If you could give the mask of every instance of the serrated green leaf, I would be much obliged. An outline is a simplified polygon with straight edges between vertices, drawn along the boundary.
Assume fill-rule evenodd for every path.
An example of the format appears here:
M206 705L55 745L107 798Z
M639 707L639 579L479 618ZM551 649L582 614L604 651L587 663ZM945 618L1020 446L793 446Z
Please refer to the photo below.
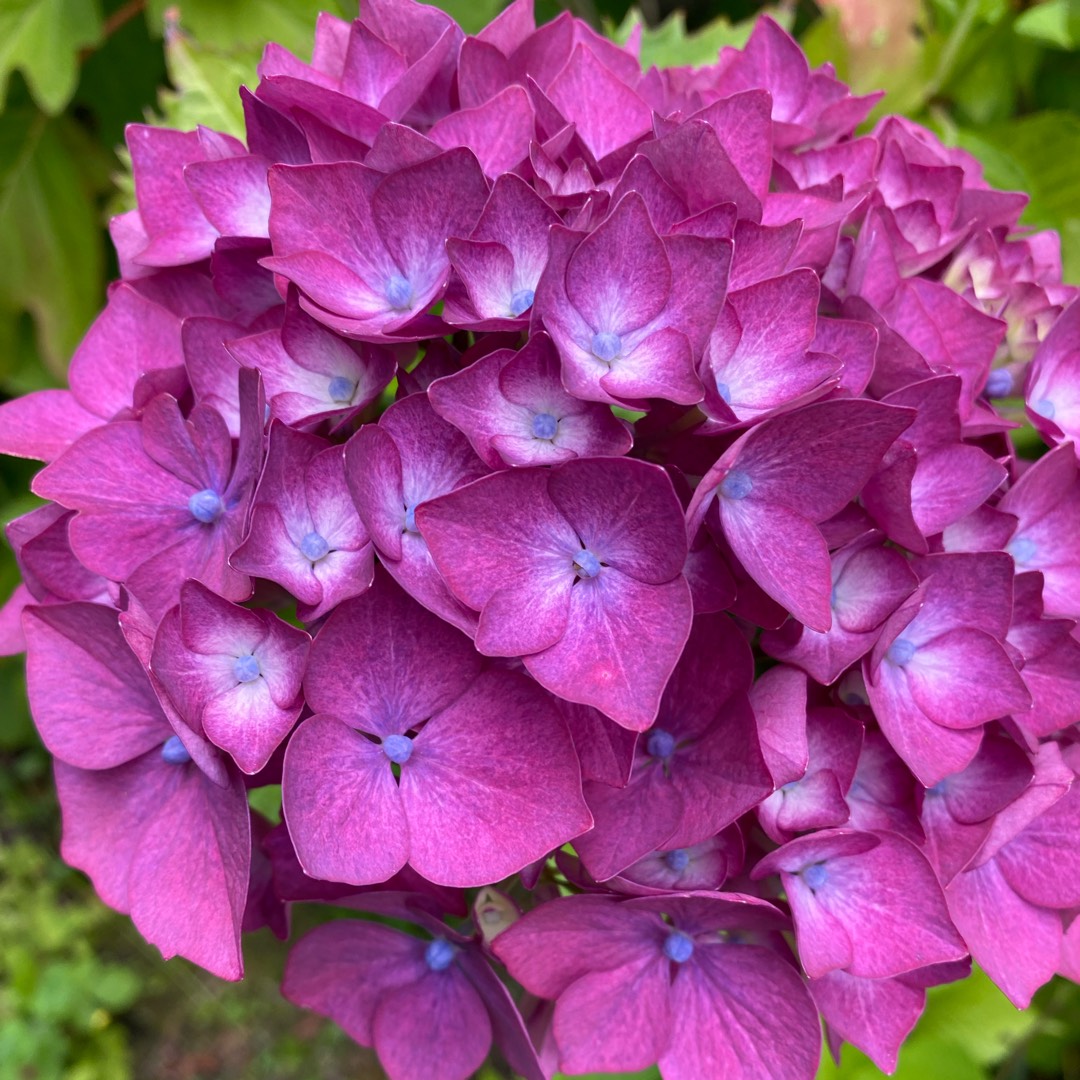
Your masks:
M1032 7L1023 13L1015 20L1015 29L1017 33L1046 45L1063 49L1071 49L1076 43L1070 25L1070 0L1049 0Z
M9 79L13 71L21 71L35 100L45 112L54 115L60 113L73 94L78 81L80 50L100 41L103 27L99 3L95 0L0 0L0 110L4 105Z
M638 26L642 27L640 53L642 68L677 66L699 67L715 63L719 52L724 46L743 47L753 30L754 19L746 20L734 24L722 16L696 31L690 32L686 29L685 14L679 10L656 27L648 26L637 8L631 9L618 27L608 27L609 37L624 45ZM782 25L789 26L791 19L789 9L767 11Z
M26 311L34 318L40 355L54 376L62 376L71 354L101 304L104 258L103 239L89 184L91 164L80 157L87 150L67 119L53 120L31 110L17 110L0 117L0 235L0 315ZM71 150L77 140L80 156Z
M256 69L262 49L242 49L224 50L204 45L201 41L177 34L166 44L166 64L173 90L161 92L159 106L159 116L154 120L164 126L188 131L201 124L242 138L244 134L244 119L239 90L243 84L253 88L257 81Z

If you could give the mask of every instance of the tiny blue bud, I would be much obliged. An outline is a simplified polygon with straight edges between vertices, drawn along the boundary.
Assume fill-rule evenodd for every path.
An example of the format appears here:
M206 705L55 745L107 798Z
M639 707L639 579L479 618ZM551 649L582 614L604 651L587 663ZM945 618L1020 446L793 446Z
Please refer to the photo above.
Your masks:
M424 957L426 965L431 971L438 972L446 970L453 961L457 950L454 945L442 938L434 938L426 947Z
M356 382L344 376L334 376L328 384L328 394L332 402L343 404L350 403L356 390Z
M667 852L664 857L664 861L667 867L674 872L679 873L686 869L690 861L689 853L685 849L679 848Z
M753 483L750 477L745 471L734 469L727 473L719 488L720 494L727 499L740 500L747 498L753 490Z
M664 955L673 962L680 964L687 962L694 953L694 941L690 936L680 930L673 930L666 939L663 946Z
M529 289L523 289L517 291L512 295L510 303L510 311L512 316L516 318L520 316L533 305L535 294L533 290Z
M824 863L815 863L805 868L801 873L801 875L805 883L811 890L816 891L822 887L826 882L828 878L828 872Z
M415 521L415 505L410 505L405 508L404 530L417 535L419 531Z
M578 553L574 560L574 564L575 570L579 578L593 578L597 576L602 568L602 565L597 557L591 552L586 549Z
M1025 565L1030 564L1037 554L1037 546L1033 540L1025 536L1017 536L1007 545L1007 551L1018 565Z
M195 519L204 524L212 524L224 513L224 506L219 495L211 489L204 489L189 497L189 511Z
M239 683L250 683L261 676L261 668L256 656L248 654L235 659L232 672Z
M665 759L669 758L675 749L676 741L674 736L665 730L661 729L653 729L649 734L647 742L647 752L654 757Z
M304 536L299 545L300 552L312 563L318 562L328 554L330 549L327 541L321 534L313 531Z
M185 764L192 760L190 755L179 736L173 734L163 745L161 749L162 760L169 764L176 765Z
M724 402L730 405L731 401L731 395L729 386L725 383L719 382L716 385L716 389L718 394Z
M902 667L910 662L916 652L916 645L908 639L901 637L895 640L888 649L887 657L894 665Z
M394 273L387 284L385 294L390 305L397 310L407 310L411 305L413 296L412 287L409 281L400 275Z
M1035 403L1032 408L1036 414L1049 420L1053 420L1055 416L1056 410L1054 403L1048 399L1044 398Z
M413 750L413 742L407 736L399 734L393 734L388 736L383 740L382 745L384 752L390 761L399 765L406 763L410 758Z
M1000 398L1008 396L1012 392L1014 385L1014 380L1010 370L1003 368L992 370L985 385L985 393L988 398Z
M621 354L622 344L618 335L607 331L602 331L594 334L591 343L591 349L594 356L603 362L610 363Z
M551 413L538 413L533 416L532 421L532 433L536 439L550 440L554 438L558 430L558 421Z

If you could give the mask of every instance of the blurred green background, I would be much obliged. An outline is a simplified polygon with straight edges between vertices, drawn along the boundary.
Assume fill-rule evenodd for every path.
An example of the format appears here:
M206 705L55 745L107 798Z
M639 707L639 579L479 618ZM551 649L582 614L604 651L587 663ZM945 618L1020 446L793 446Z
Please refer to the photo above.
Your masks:
M317 11L356 12L343 0L0 0L0 400L63 381L68 357L104 300L105 284L117 274L105 227L109 215L133 203L122 145L123 124L145 119L187 129L199 123L240 134L239 84L254 85L255 66L264 41L274 39L306 57ZM325 1022L283 1002L276 991L285 947L264 932L249 943L247 979L239 985L221 983L179 959L165 964L124 919L100 906L86 880L57 857L59 826L47 755L34 734L26 706L20 658L0 660L0 1080L333 1080L382 1076L372 1056ZM1080 0L802 0L766 8L798 36L814 64L830 61L856 91L889 90L881 111L904 112L981 157L990 183L1032 195L1024 221L1062 233L1066 280L1080 283ZM1080 1078L1080 989L1061 981L1044 988L1028 1013L1017 1013L985 978L931 991L927 1014L900 1056L901 1080ZM645 64L708 64L723 44L742 44L761 5L747 0L642 0L632 13L624 0L537 1L538 19L550 18L564 6L621 40L642 20ZM34 505L26 490L35 466L0 457L0 517L5 522ZM441 5L474 31L501 9L501 0L449 0ZM840 1069L826 1061L820 1076L862 1080L883 1075L849 1046ZM0 544L0 600L18 580L11 552Z

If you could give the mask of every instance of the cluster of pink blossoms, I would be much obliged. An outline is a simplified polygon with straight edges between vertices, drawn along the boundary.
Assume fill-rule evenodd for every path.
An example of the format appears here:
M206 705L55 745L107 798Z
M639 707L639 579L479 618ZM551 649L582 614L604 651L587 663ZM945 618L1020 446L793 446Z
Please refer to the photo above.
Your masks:
M1017 229L1024 196L989 189L972 159L901 118L854 136L875 100L855 97L768 19L709 68L641 71L637 58L566 14L537 30L525 0L470 38L440 11L405 0L365 0L359 21L320 18L311 65L269 45L254 94L242 89L248 137L130 128L138 208L112 223L123 275L71 363L70 389L35 393L0 408L0 450L46 461L33 489L50 502L9 526L25 580L0 616L0 645L26 652L33 715L56 764L65 856L167 956L179 954L228 979L241 977L241 931L267 926L285 938L295 902L348 907L292 947L283 991L375 1049L394 1080L465 1080L496 1046L521 1076L635 1070L657 1062L667 1080L812 1078L824 1030L834 1052L846 1039L890 1070L931 986L963 977L976 961L1020 1008L1056 972L1080 978L1080 636L1080 303L1061 281L1056 237ZM1008 436L1024 409L1051 449L1032 464L1018 459ZM248 790L281 784L283 821L275 826L249 808Z

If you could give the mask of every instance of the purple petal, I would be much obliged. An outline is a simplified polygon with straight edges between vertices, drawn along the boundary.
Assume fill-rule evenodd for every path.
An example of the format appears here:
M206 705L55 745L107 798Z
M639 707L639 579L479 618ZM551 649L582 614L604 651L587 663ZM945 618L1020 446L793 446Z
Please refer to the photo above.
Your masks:
M99 605L78 603L27 608L23 621L28 643L27 688L35 722L45 744L58 759L81 769L109 769L159 747L173 734L139 660L124 642L116 611Z
M528 680L510 672L491 671L479 677L456 702L428 722L415 741L413 753L402 769L401 795L411 834L410 863L426 878L437 883L467 887L500 880L588 829L592 820L581 794L580 770L568 731L550 699Z
M244 787L237 781L224 788L208 782L199 771L191 769L143 828L130 866L129 899L133 923L144 937L159 948L166 959L179 954L223 978L238 979L243 976L240 935L247 894L251 848L249 811Z
M282 994L290 1001L331 1018L351 1037L364 1046L374 1045L373 1020L380 1002L396 988L411 985L422 979L427 969L423 959L424 944L416 938L393 928L372 922L338 920L318 927L302 938L290 951L282 985Z
M480 660L465 636L411 600L396 584L380 571L372 588L360 597L342 602L323 626L313 643L303 686L309 706L316 712L332 714L348 724L375 735L401 734L449 706L470 685L480 669Z
M1060 913L1030 904L1011 889L995 859L978 868L956 876L946 891L951 916L971 951L972 957L1018 1009L1027 1009L1036 990L1051 979L1058 966L1063 935Z
M655 1062L669 1044L673 1033L673 1016L670 991L670 963L659 948L654 947L621 966L609 970L593 971L579 979L561 995L556 1005L553 1024L554 1037L559 1047L561 1068L571 1073L637 1071Z
M816 1074L820 1053L820 1028L816 1010L797 972L775 952L752 945L704 944L696 947L692 962L678 972L671 988L672 1009L677 1021L669 1049L659 1058L663 1075L671 1080L692 1080L711 1075L721 1075L732 1080L808 1080Z
M801 960L812 979L838 967L857 977L883 978L966 955L964 945L949 919L941 889L928 862L912 843L892 833L865 834L847 830L828 830L794 840L767 856L754 870L755 879L779 869L794 912ZM840 962L821 916L830 916L846 929L851 943L851 960L847 963Z
M41 390L35 391L0 405L0 453L49 462L53 461L79 437L101 424L101 418L83 408L71 392L64 390Z
M685 645L692 621L692 601L688 585L681 576L663 585L645 585L609 566L601 575L572 589L566 631L560 641L543 652L524 658L527 669L542 685L567 700L592 705L624 727L641 731L650 726L657 715L662 691Z
M386 992L375 1008L372 1027L374 1046L389 1077L429 1076L433 1080L455 1080L475 1074L486 1058L492 1042L492 1025L483 1002L467 977L454 965L444 971L428 971L416 981Z
M304 721L290 739L284 761L282 788L283 808L303 871L312 877L358 885L385 881L404 866L409 856L409 831L401 796L388 759L381 746L331 716L319 714Z

